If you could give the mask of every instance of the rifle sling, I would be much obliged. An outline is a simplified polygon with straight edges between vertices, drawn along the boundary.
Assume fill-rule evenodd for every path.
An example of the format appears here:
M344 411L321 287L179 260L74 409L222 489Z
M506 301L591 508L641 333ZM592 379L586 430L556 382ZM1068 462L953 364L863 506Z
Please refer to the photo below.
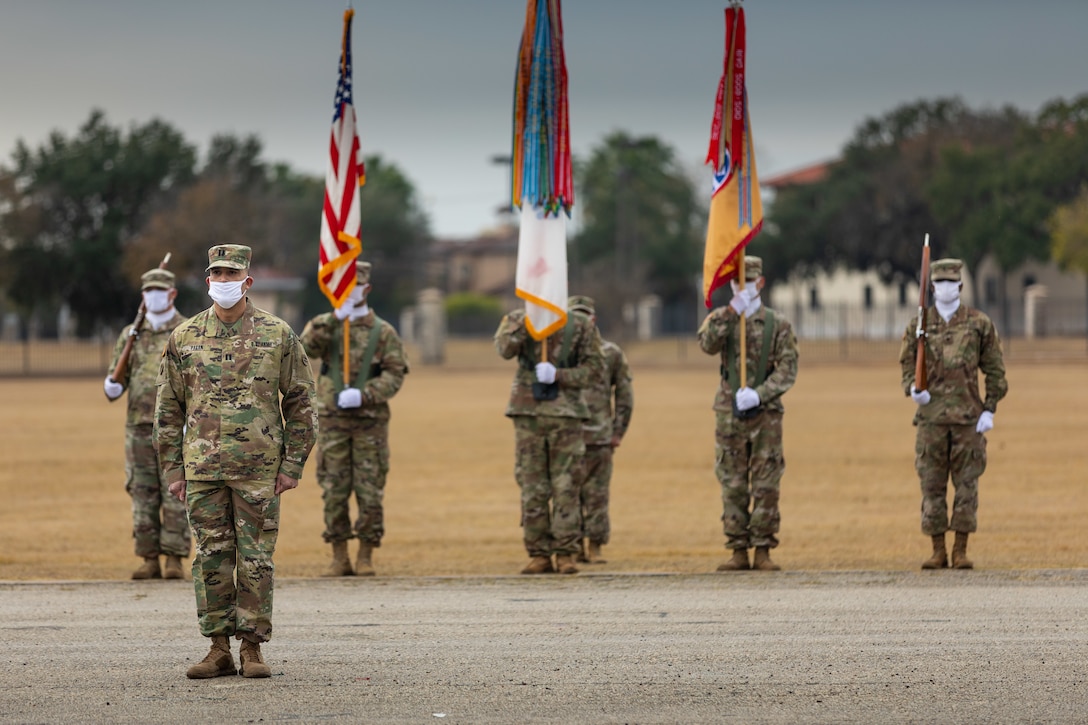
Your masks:
M769 356L774 330L775 319L773 311L769 308L764 307L765 313L764 325L758 366L753 381L749 386L753 388L763 383L766 378ZM727 380L735 385L739 382L738 371L738 355L734 355L732 349L732 335L726 337L725 352L728 368ZM745 320L741 318L740 324L745 324Z
M554 363L557 368L563 368L570 367L569 360L575 326L568 316L568 321L563 330L563 338L558 355ZM535 371L536 362L540 362L539 355L535 361L526 359L523 355L519 360L523 369ZM538 347L533 344L533 349L534 353L538 352ZM546 344L546 340L540 342L541 345Z
M374 313L373 325L369 334L366 348L353 386L361 390L370 376L373 357L376 351L380 335L381 319ZM341 359L341 325L336 325L330 344L331 354L328 364L328 374L333 381L336 389L340 389L344 387Z

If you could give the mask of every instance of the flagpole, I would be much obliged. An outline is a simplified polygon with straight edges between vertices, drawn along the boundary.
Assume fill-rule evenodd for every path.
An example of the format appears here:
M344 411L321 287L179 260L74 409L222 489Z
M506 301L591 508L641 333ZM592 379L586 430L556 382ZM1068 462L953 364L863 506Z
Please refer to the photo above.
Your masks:
M344 341L343 360L343 375L344 387L351 387L350 366L350 317L343 319L343 337ZM345 304L350 304L350 301L345 301Z
M739 387L734 390L734 395L737 389L747 387L746 372L746 319L745 315L746 311L742 311L739 315ZM738 291L743 291L746 285L745 262L745 250L742 246L737 254L738 286Z

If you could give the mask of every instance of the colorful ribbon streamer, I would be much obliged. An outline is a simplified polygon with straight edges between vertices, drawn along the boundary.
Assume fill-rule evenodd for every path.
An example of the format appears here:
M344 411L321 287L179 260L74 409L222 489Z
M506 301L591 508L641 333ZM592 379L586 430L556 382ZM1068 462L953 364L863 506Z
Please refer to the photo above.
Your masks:
M511 201L519 209L525 201L535 208L542 207L547 214L558 215L560 208L569 216L574 198L570 144L568 79L563 43L561 0L528 0L524 28L520 44L514 92Z

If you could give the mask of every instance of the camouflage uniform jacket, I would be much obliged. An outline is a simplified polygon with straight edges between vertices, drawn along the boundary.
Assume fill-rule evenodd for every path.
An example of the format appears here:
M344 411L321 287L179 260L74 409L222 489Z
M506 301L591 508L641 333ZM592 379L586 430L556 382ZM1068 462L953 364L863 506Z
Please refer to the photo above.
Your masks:
M166 483L182 480L272 480L280 473L298 479L315 440L317 420L314 408L314 384L309 361L297 336L285 322L247 301L244 315L231 326L223 325L211 307L176 328L165 349L159 374L155 438Z
M591 417L583 425L586 445L609 445L613 438L622 439L629 425L633 410L633 394L632 377L627 360L621 348L615 343L601 339L604 362L604 376L595 384L591 384L583 391Z
M755 314L746 319L746 336L747 382L756 392L764 409L779 412L784 411L780 397L793 386L797 375L799 354L796 340L791 324L776 312L774 316L774 326L768 358L765 381L758 385L754 385L761 354L767 308L762 304ZM717 411L732 412L733 382L726 378L731 363L726 357L726 342L728 338L733 356L739 352L739 317L731 307L723 306L714 310L705 318L698 332L700 347L706 354L721 354L721 383L712 408Z
M541 343L533 339L526 330L524 310L515 310L502 319L494 337L496 350L503 359L517 358L519 365L513 381L510 398L505 414L510 417L519 416L546 416L588 419L590 415L584 393L585 389L603 376L604 361L598 330L586 315L568 314L568 324L573 326L567 360L557 360L563 344L565 328L547 337L548 360L557 366L556 381L559 386L559 396L553 401L536 401L532 394L532 384L536 382L535 365L541 361Z
M307 354L322 362L317 384L317 408L319 416L334 415L350 418L374 418L385 422L390 419L389 401L399 390L409 369L408 360L402 343L393 326L384 320L380 320L379 337L372 360L366 362L370 367L369 377L362 389L363 405L358 408L345 410L337 407L337 397L342 388L343 322L330 313L317 316L308 322L301 336L301 341ZM368 315L350 323L350 387L355 384L357 374L363 364L362 358L366 351L375 320L380 319L371 311Z
M126 426L149 425L154 422L157 377L163 350L173 330L187 319L176 311L160 330L154 330L146 319L133 344L123 380L117 380L128 390ZM115 368L132 329L131 323L123 329L116 343L109 369L110 375Z
M995 413L998 402L1006 395L1008 388L999 337L990 318L982 312L962 304L946 323L934 308L928 309L925 342L928 389L931 394L931 403L917 407L913 423L952 424L974 424L984 409ZM903 391L909 396L915 373L917 315L908 324L903 337L900 354ZM980 369L985 377L985 401L980 397L978 379Z

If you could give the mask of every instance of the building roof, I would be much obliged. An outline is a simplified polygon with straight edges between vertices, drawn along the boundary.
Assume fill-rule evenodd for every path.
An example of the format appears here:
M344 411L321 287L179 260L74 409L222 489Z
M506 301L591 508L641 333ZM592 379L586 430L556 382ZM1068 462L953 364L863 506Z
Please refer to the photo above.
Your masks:
M777 190L788 186L802 186L820 182L828 176L832 167L836 164L838 160L829 160L807 166L760 180L760 185Z

